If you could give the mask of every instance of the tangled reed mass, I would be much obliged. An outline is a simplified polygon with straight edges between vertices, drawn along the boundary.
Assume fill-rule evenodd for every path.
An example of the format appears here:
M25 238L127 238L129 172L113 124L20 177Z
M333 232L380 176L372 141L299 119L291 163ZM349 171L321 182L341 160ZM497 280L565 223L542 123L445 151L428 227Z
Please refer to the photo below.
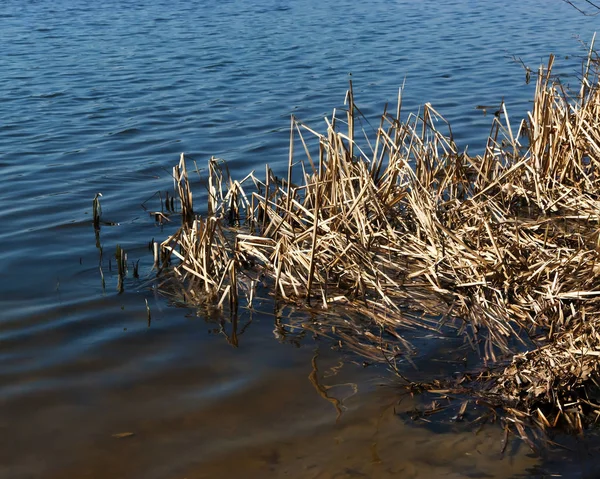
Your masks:
M533 108L514 135L504 104L496 113L484 155L470 156L455 145L449 124L427 103L420 114L401 119L401 95L395 113L385 112L373 137L354 135L358 112L350 87L345 114L328 119L325 135L292 118L287 179L278 179L267 166L264 180L252 173L240 181L231 180L222 161L212 158L208 166L208 203L205 216L195 215L184 157L173 171L181 203L183 227L160 245L164 264L176 256L175 272L184 283L188 300L236 310L241 297L251 302L257 284L265 279L275 296L322 312L325 322L332 313L374 323L393 336L395 348L411 346L401 337L406 328L433 328L451 325L478 347L490 368L484 385L475 392L510 411L518 426L525 417L546 428L560 423L579 431L600 412L598 389L600 345L600 97L598 57L591 50L578 92L568 93L552 75L553 57L539 70ZM391 346L357 327L353 347L371 358L386 358Z

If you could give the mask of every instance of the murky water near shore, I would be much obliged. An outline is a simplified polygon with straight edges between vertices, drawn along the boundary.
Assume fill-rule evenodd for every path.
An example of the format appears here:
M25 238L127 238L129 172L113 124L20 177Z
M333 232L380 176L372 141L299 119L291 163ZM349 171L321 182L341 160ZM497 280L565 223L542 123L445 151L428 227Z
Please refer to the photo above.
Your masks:
M479 153L492 119L476 106L506 103L514 126L526 112L533 90L515 56L534 69L554 52L564 82L576 79L584 52L575 35L588 42L599 22L558 0L526 0L499 5L476 0L318 1L283 2L278 0L87 2L80 0L4 1L0 16L0 261L0 478L47 478L374 477L526 477L554 473L566 477L596 477L594 443L577 442L570 453L540 459L518 443L501 456L503 432L488 426L478 434L462 423L441 428L408 418L420 400L405 397L386 367L369 366L330 339L314 339L308 334L296 342L276 334L268 303L240 318L237 347L231 346L231 324L208 321L190 309L173 307L152 289L152 258L147 242L166 237L176 225L158 225L148 211L161 208L157 192L171 189L170 170L183 150L201 169L211 155L225 158L236 177L269 163L277 173L286 169L289 119L292 113L318 130L334 107L341 107L351 73L357 103L372 124L405 82L404 108L408 113L427 101L450 120L457 143ZM431 377L453 370L446 345L422 340L421 375ZM127 251L131 263L139 260L140 279L131 270L119 295L114 250L119 244ZM105 225L96 239L92 223L92 198L101 191ZM146 299L153 317L148 325Z

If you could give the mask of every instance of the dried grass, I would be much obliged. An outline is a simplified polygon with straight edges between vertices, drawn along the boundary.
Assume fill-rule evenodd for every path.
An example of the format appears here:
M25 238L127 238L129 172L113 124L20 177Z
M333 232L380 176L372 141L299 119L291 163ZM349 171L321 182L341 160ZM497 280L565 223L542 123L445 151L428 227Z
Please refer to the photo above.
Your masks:
M359 318L366 324L377 324L402 347L409 347L400 334L407 328L437 328L441 323L454 326L475 344L481 344L484 358L494 363L499 354L513 356L512 363L495 371L487 394L501 398L521 430L520 414L533 419L544 428L563 418L576 431L581 429L590 411L600 411L596 389L600 351L600 95L597 58L591 50L578 95L569 94L552 76L553 58L539 70L533 108L515 137L504 104L495 117L484 155L472 157L453 142L450 126L429 103L420 114L402 119L401 95L394 115L386 111L373 139L354 138L358 112L350 85L345 116L333 115L322 135L293 117L290 132L290 152L287 179L278 179L268 167L262 181L252 173L241 181L232 180L223 163L213 158L209 161L207 215L195 215L183 156L174 176L182 206L183 228L160 245L163 252L180 260L173 270L187 283L187 294L199 301L236 311L241 295L251 299L255 286L266 277L276 298L319 311L323 318ZM388 360L393 351L365 328L344 329L349 343L369 357ZM297 160L297 146L301 144L304 158Z

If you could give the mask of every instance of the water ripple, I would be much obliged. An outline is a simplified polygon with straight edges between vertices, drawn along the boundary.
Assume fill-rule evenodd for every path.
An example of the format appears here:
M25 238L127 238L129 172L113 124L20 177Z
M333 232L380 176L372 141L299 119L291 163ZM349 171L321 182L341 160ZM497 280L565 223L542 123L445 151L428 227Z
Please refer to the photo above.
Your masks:
M158 226L141 206L154 193L171 188L170 170L183 150L202 168L212 155L227 159L235 176L271 164L278 175L286 168L291 113L318 130L333 109L342 107L349 78L353 79L357 103L373 125L387 102L395 103L399 87L405 82L404 115L428 101L451 121L456 141L474 154L481 151L492 120L474 107L506 101L513 126L525 113L535 85L525 85L525 74L513 55L535 69L552 52L565 81L575 81L583 53L576 36L590 40L598 19L583 17L565 2L541 0L510 2L479 2L471 0L407 0L359 2L355 0L245 1L150 0L89 2L84 0L4 0L0 17L0 236L0 400L75 385L81 376L101 384L126 384L142 377L146 368L176 368L183 354L197 354L196 346L185 342L184 324L176 321L146 332L145 307L139 295L118 295L107 262L117 243L138 255L150 275L152 260L146 246L151 238L164 238L168 227ZM102 191L105 217L119 226L104 227L96 239L91 222L92 198ZM105 249L103 267L109 284L105 290L99 278L99 240ZM165 339L161 348L153 348L154 334L166 334L175 333L176 342ZM245 386L234 377L215 394ZM276 353L265 351L264 369ZM126 285L134 290L138 284L129 277ZM161 208L155 197L148 208ZM62 377L71 362L77 366ZM125 326L132 335L123 337Z

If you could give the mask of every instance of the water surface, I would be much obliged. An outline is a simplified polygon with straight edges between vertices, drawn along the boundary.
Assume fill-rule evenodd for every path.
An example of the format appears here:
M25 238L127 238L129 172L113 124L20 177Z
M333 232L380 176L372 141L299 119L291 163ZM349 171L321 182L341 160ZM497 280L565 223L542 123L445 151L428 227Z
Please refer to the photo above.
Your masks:
M399 87L405 83L404 110L415 111L427 101L451 121L457 142L473 153L481 151L492 119L475 106L506 103L515 126L526 111L533 92L516 57L534 69L554 52L565 83L576 81L583 52L576 36L589 41L597 24L560 0L527 0L499 3L470 0L412 0L359 2L347 0L161 1L5 0L0 15L0 243L0 478L136 477L508 477L527 474L536 466L564 473L567 462L546 463L518 445L501 459L501 431L491 427L477 436L460 426L444 433L416 426L398 412L416 405L396 406L399 394L385 368L363 368L359 359L331 348L336 343L305 338L295 345L276 337L269 306L242 318L245 328L236 349L227 342L228 331L187 309L175 308L152 290L152 258L146 246L152 238L163 239L174 226L158 226L148 212L161 207L156 192L171 189L170 169L183 151L202 168L212 154L227 159L235 176L271 164L277 173L286 169L289 119L293 114L318 129L334 107L342 107L349 78L353 79L357 103L373 125L387 102L395 103ZM109 261L118 243L127 251L131 262L140 260L140 279L127 276L124 294L118 294L114 260ZM318 377L344 408L342 417L309 379L317 353ZM101 191L106 222L96 239L91 220L92 198ZM592 473L593 464L585 451L568 470L573 478ZM448 366L428 366L423 374L440 375ZM444 355L435 349L422 352L428 358ZM145 300L149 303L153 320L148 327Z

